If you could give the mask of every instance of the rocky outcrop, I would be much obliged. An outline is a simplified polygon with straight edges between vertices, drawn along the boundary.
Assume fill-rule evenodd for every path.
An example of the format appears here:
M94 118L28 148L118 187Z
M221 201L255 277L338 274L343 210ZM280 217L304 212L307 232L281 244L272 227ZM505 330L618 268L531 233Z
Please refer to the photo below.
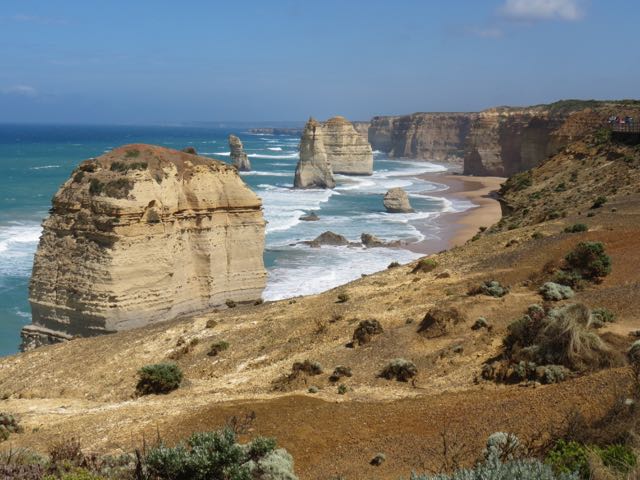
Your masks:
M359 134L351 123L342 116L337 116L328 120L322 124L322 139L327 155L327 159L332 169L333 173L351 175L371 175L373 172L373 156L371 147L366 139Z
M368 132L368 139L373 149L387 153L392 158L413 158L444 162L461 163L464 156L467 135L475 114L469 113L415 113L410 115L385 117L381 116L372 118Z
M82 162L54 196L50 214L43 223L43 231L35 257L29 299L31 304L33 324L23 331L23 349L78 336L90 336L133 328L223 304L228 299L238 302L254 301L260 297L266 282L263 255L265 222L261 210L261 201L243 182L234 168L218 161L160 147L139 144L120 147L97 158Z
M310 213L299 217L299 220L304 221L319 221L320 219L320 217L314 212L312 212Z
M402 246L403 242L399 240L390 241L386 241L372 234L366 233L361 233L361 239L362 245L366 248L374 248L381 247L392 248L396 248Z
M327 154L324 143L324 137L321 124L311 117L305 126L300 143L299 161L296 168L294 180L294 188L335 188L335 182L331 167L328 161Z
M388 213L408 213L413 212L408 195L405 190L399 187L388 189L383 199L383 204Z
M318 236L314 240L301 242L315 248L325 245L326 246L342 246L351 245L348 239L342 235L330 231L326 231Z
M228 138L228 141L230 149L230 157L234 166L240 171L251 171L251 165L247 155L244 151L242 141L236 136L231 134Z

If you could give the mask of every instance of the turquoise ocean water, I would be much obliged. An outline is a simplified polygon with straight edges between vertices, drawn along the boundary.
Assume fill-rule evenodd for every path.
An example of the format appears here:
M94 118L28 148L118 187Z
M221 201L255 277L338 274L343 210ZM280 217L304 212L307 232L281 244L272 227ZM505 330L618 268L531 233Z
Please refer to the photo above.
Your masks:
M124 144L149 143L179 149L192 145L202 155L229 162L228 133L234 133L241 138L252 163L253 171L242 174L244 180L263 199L267 228L265 262L269 275L264 299L272 300L320 292L355 279L362 274L383 270L391 261L408 262L420 255L405 249L367 249L344 247L326 247L314 249L295 243L313 238L329 229L356 242L364 231L385 239L422 240L426 237L417 230L416 225L428 225L428 235L437 239L439 229L433 220L442 212L463 210L472 207L467 203L432 197L428 193L442 187L416 178L419 173L442 170L440 166L426 162L410 162L387 159L377 151L374 155L374 175L369 177L337 176L338 185L335 190L292 190L293 175L298 157L298 137L282 135L256 135L248 133L249 124L223 127L40 126L0 125L0 356L17 352L20 327L30 322L28 285L33 259L41 229L40 225L50 206L51 197L79 162ZM386 214L381 197L390 187L403 186L410 194L415 214ZM322 220L315 222L300 222L299 217L314 210Z

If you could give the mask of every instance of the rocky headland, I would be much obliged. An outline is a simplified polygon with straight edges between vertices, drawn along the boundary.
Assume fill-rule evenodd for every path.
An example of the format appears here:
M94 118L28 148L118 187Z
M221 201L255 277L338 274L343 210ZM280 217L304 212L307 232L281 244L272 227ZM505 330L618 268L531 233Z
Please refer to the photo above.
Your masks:
M240 171L251 171L251 165L247 155L244 150L243 145L240 139L236 136L231 134L228 138L228 141L230 149L230 157L234 166Z
M489 109L481 112L455 113L417 113L401 116L377 116L371 120L368 130L368 138L372 148L386 153L392 158L424 159L452 163L461 167L465 174L485 176L508 176L533 167L560 150L577 138L596 131L606 125L609 115L628 115L638 119L640 107L632 102L566 100L551 104L528 107L502 107Z
M341 116L336 116L323 123L321 127L322 133L322 138L327 154L327 159L331 167L334 174L359 175L371 175L373 172L373 156L371 147L367 140L359 133L356 130L351 122Z
M261 201L243 182L234 168L216 160L155 146L136 144L117 148L99 157L82 162L55 195L50 213L43 223L43 231L35 257L30 289L32 324L23 329L23 349L80 336L90 336L138 327L223 304L229 299L237 303L259 300L266 281L263 256L265 222L261 210Z

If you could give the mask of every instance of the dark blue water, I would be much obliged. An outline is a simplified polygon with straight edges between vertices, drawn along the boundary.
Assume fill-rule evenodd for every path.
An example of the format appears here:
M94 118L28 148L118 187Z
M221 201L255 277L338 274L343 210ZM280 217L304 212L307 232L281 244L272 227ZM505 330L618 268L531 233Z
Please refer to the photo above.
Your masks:
M265 216L268 222L265 262L270 276L264 298L274 299L319 292L384 268L392 261L408 262L417 255L406 250L335 248L312 249L293 243L311 239L329 229L356 241L364 231L388 239L420 240L425 237L415 228L418 223L428 222L442 211L468 207L432 198L424 193L436 187L414 176L420 173L437 170L437 166L427 163L389 161L379 154L375 154L374 175L370 177L338 177L338 187L332 191L291 189L298 152L298 137L289 136L253 135L248 132L249 124L226 127L65 126L0 125L0 355L16 353L20 328L31 320L28 299L28 283L42 219L46 216L52 196L80 161L97 156L117 146L132 143L150 143L177 149L192 145L202 155L228 161L227 135L234 133L242 139L255 171L242 174L247 184L263 199ZM416 213L391 215L384 212L382 195L393 186L402 186L410 192ZM299 217L314 210L322 219L317 222L300 222ZM434 225L432 235L438 235Z

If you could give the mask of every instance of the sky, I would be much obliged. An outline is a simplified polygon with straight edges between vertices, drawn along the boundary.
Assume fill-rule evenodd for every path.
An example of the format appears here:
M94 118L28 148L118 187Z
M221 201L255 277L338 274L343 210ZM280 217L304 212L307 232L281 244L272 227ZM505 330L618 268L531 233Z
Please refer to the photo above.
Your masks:
M311 116L322 119L341 113L352 120L366 120L375 115L404 114L419 111L476 111L493 106L546 103L565 98L601 99L640 98L640 50L639 46L640 0L327 0L312 2L297 0L181 0L0 0L0 123L161 124L206 121L301 121Z

